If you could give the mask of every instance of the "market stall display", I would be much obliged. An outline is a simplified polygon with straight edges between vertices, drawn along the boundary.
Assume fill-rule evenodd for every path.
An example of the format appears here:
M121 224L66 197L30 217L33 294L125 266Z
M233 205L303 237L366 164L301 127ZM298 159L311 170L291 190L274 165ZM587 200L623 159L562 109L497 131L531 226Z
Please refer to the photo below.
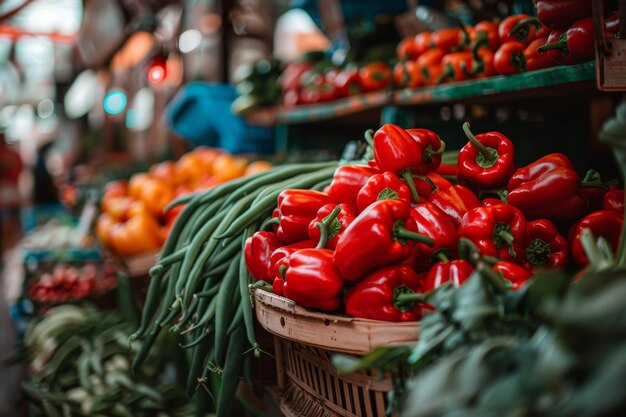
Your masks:
M270 168L271 164L265 161L249 161L242 157L233 156L221 150L209 148L199 148L184 155L177 161L166 161L153 165L147 173L136 173L127 181L114 181L106 185L101 200L101 213L96 222L96 231L99 241L116 256L124 260L128 271L146 272L154 261L155 255L165 240L181 208L164 213L164 208L177 197L211 188L226 181L260 172ZM144 266L136 268L132 266L138 262Z
M150 366L138 373L130 373L131 354L127 341L130 325L119 316L106 314L89 307L84 308L66 305L50 309L42 319L33 323L15 354L24 358L28 365L29 378L21 386L28 397L31 413L38 415L55 416L59 415L80 416L100 415L155 416L165 413L177 416L194 416L196 411L193 404L189 404L173 378L165 376L166 367L174 364L166 353L176 347L165 338L159 340L159 355L152 355Z

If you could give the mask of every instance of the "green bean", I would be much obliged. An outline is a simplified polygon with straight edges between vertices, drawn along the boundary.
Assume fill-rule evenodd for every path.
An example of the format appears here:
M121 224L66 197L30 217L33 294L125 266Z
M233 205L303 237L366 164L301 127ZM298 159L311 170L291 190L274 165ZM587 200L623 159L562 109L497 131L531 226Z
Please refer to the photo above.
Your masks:
M211 338L206 338L198 345L192 348L191 359L187 380L186 391L188 396L192 397L198 383L198 377L200 377L205 363L207 354L211 348Z
M216 250L209 258L205 264L205 268L209 268L215 265L216 266L223 263L232 258L239 249L240 245L238 237L235 237L229 241L227 245L220 250Z
M196 289L201 277L202 270L206 261L216 248L219 242L214 239L210 239L194 261L196 262L194 266L188 274L188 278L184 290L184 299L183 304L187 305ZM214 235L223 232L228 226L251 202L254 196L246 196L232 206L223 219L221 224L215 229Z
M180 306L174 304L177 298L176 293L177 278L180 279L180 275L181 263L176 263L171 268L167 279L168 283L166 290L161 300L161 303L155 315L154 322L160 325L170 322L173 318L166 319L170 316L172 309L176 315Z
M198 254L204 246L206 241L211 234L220 223L225 215L223 212L222 215L213 217L210 221L203 225L197 233L183 260L180 274L176 276L178 277L175 294L178 298L181 294L185 284L184 280L188 277L191 270L197 259Z
M70 407L68 404L64 403L61 407L62 407L62 413L63 417L72 417L72 412Z
M211 332L209 328L207 328L201 331L203 332L196 338L187 344L179 346L183 349L188 349L194 347L198 345L211 335Z
M194 198L191 196L188 203L178 216L171 229L168 237L161 251L161 256L164 256L170 253L174 246L179 236L188 220L196 211L200 205L200 197ZM174 206L171 202L165 209L165 213Z
M150 350L156 339L159 333L159 326L157 325L155 329L150 332L147 338L143 341L141 346L139 350L135 356L132 363L131 369L133 373L137 373L139 369L148 357Z
M266 175L260 175L253 179L252 178L243 186L234 191L226 200L225 203L229 203L250 193L258 190L262 186L278 182L296 175L321 169L330 166L336 166L336 162L324 162L325 163L299 164L285 165L278 167L266 172Z
M218 290L219 290L219 286L215 285L209 290L200 292L195 294L196 297L201 298L210 298L217 294Z
M266 215L266 213L276 205L276 199L282 190L275 190L253 205L233 222L229 226L225 232L215 237L221 239L233 236L239 233L248 226ZM331 177L335 168L327 168L314 173L303 176L299 176L290 181L289 187L294 189L305 188Z
M119 417L134 417L134 415L126 406L121 403L117 402L113 406L112 410L113 414Z
M247 300L240 300L240 304L237 306L237 310L228 328L227 333L230 336L241 323L243 319L243 308L242 304Z
M326 179L319 182L310 187L311 190L319 191L323 191L327 186L329 186L332 181L332 178L328 179Z
M90 351L88 345L86 350L85 348L82 353L79 357L77 363L77 370L79 378L80 384L85 390L91 391L93 387L89 379L90 359Z
M43 409L47 417L62 417L62 416L50 402L44 399L42 399L41 404L42 402Z
M102 366L102 358L104 346L100 343L94 343L94 347L89 357L89 363L91 368L96 374L101 375L104 373Z
M210 301L208 306L205 311L203 315L197 323L193 325L182 333L187 333L207 324L215 317L218 298L214 296Z
M154 278L156 276L161 273L163 269L167 266L171 265L171 264L182 260L189 246L189 244L178 249L172 253L158 260L156 264L152 267L151 267L149 271L149 275Z
M220 265L213 268L208 271L203 275L204 277L209 276L218 276L224 273L228 268L229 264L228 262L225 262Z
M253 361L255 357L249 353L244 355L244 362L243 373L247 383L251 386L254 386L253 375L252 369Z
M22 389L28 396L37 400L46 400L58 404L67 403L68 399L65 395L44 391L26 382L22 382Z
M47 364L46 370L41 377L42 380L50 376L50 381L54 381L59 371L62 369L61 366L66 359L71 355L73 351L81 346L81 338L77 337L73 337L66 342L61 345L48 365Z
M145 384L139 383L133 387L133 391L158 402L162 402L163 398L159 392L150 386Z
M215 318L215 340L216 362L218 366L222 367L225 357L225 346L227 339L226 337L228 325L228 308L238 282L237 275L239 268L239 260L244 257L239 253L231 262L230 266L223 279L217 297L217 304Z
M245 338L243 326L240 326L230 337L228 343L229 347L222 375L222 385L217 400L217 406L216 417L228 417L232 416L232 405L234 402L235 394L238 386L242 363L241 357L245 349Z
M157 309L159 300L162 293L162 287L167 285L167 277L162 279L153 276L150 280L144 305L142 311L139 328L134 333L129 336L129 342L131 343L138 338L142 338L149 324L150 320Z
M254 331L254 315L252 309L251 300L249 290L250 278L250 274L245 261L245 257L241 257L239 261L239 288L241 295L241 304L243 311L243 315L247 338L254 351L255 357L260 357L261 350L259 344L257 343ZM249 229L245 235L250 234L253 229Z
M223 202L223 198L221 198L202 208L201 213L198 217L194 218L189 224L190 224L189 230L190 234L189 238L192 239L194 238L193 234L205 223L209 220L219 211L221 211L221 206Z

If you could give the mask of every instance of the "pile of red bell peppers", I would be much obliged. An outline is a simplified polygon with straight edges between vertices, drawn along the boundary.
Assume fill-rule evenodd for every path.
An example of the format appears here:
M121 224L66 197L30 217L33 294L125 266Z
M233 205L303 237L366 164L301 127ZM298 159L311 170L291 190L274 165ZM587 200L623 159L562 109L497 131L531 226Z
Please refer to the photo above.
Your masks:
M279 79L283 94L282 105L289 108L297 105L323 103L358 94L389 88L392 84L392 70L387 64L381 61L372 62L360 67L354 64L349 64L343 67L337 67L324 60L316 62L309 59L304 59L299 62L288 64L285 68Z
M473 133L466 122L462 128L469 142L460 150L457 165L441 165L441 156L446 145L435 132L425 129L405 129L388 123L372 135L366 135L375 156L367 165L344 165L336 169L332 182L324 191L289 189L281 192L271 221L246 241L244 250L245 260L254 279L272 284L273 291L307 308L345 313L349 316L391 321L412 321L421 317L423 295L446 282L459 286L472 274L474 266L458 256L458 240L464 238L472 242L503 283L516 290L541 269L583 268L589 263L579 239L583 230L589 227L595 238L604 238L615 251L619 242L624 210L624 191L601 182L594 170L581 180L568 157L559 153L549 154L524 167L515 166L515 151L511 140L499 132Z
M593 20L591 16L591 0L536 0L537 17L524 14L510 16L497 23L482 21L475 25L456 28L441 29L434 32L423 32L414 37L402 39L397 48L397 57L399 61L394 68L394 82L399 87L414 88L429 85L435 85L447 82L489 77L495 75L508 75L551 67L557 65L582 63L594 59ZM607 16L605 29L610 36L615 36L619 28L619 17L616 9Z

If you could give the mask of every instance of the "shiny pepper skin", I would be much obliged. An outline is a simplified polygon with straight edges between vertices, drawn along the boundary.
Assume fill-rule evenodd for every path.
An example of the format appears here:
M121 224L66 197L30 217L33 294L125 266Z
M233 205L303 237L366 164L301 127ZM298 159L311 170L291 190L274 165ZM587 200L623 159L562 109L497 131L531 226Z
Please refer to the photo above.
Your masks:
M410 207L408 203L398 200L380 200L372 204L355 219L345 231L337 244L334 257L335 264L341 275L348 281L355 281L362 278L374 270L392 264L399 263L409 258L416 244L412 238L407 238L407 234L416 235L417 227L414 220L410 215ZM434 245L432 239L421 236L412 236L426 242L430 241Z
M308 239L308 228L309 224L316 216L319 209L326 204L339 204L338 200L322 192L311 190L299 190L289 189L280 193L278 198L279 220L280 221L277 233L278 238L283 242L288 244Z
M532 278L532 274L524 268L512 262L503 261L496 263L493 267L493 271L499 273L503 278L509 282L512 290L516 291L522 287L528 280Z
M412 172L417 175L425 175L438 168L441 163L441 154L440 149L445 145L436 133L431 130L419 128L414 129L407 129L406 132L409 133L418 144L422 153L422 161L414 168Z
M526 240L526 221L522 213L514 207L509 205L498 205L486 207L477 207L467 212L458 230L458 237L464 237L472 241L478 248L483 255L493 256L503 260L509 260L518 261L524 259L524 244Z
M437 256L441 256L446 260L455 259L457 250L457 243L456 228L451 220L443 211L433 204L429 202L419 204L411 209L411 217L415 220L417 227L417 232L424 235L432 238L435 242L434 246L430 247L422 243L417 243L416 248L415 265L417 269L428 268L433 264L442 260Z
M354 207L347 204L339 204L341 210L337 216L328 227L328 237L325 248L334 250L339 239L346 229L356 217L357 213ZM323 223L331 213L337 206L332 204L328 204L320 208L315 219L310 222L308 230L309 237L313 242L318 243L320 239L321 233L317 223Z
M564 154L554 153L545 156L523 168L519 168L511 177L508 184L508 204L519 208L529 220L545 218L556 222L578 219L586 212L589 203L587 199L580 191L580 178L574 169L571 162Z
M393 173L388 172L371 176L359 192L357 196L357 207L359 212L361 212L374 202L380 200L401 200L410 203L412 199L411 193L409 187Z
M329 187L325 190L328 195L343 203L349 204L353 206L357 206L357 196L362 187L366 184L369 178L374 175L380 173L380 171L367 165L346 165L336 168L333 179Z
M479 207L481 203L473 192L464 186L455 185L443 190L439 190L432 193L429 200L449 216L456 228L459 227L466 213L470 210L476 207Z
M270 277L268 273L268 269L270 264L270 257L272 253L282 245L274 232L259 231L246 240L244 248L244 255L246 263L251 274L255 281L261 280L270 282Z
M339 294L343 287L344 281L333 264L333 251L326 249L301 249L290 255L288 260L283 291L286 297L305 307L328 311L335 311L340 305Z
M419 276L411 267L404 265L396 265L377 270L369 275L349 289L344 298L345 310L347 316L394 322L416 321L421 317L421 309L420 304L414 303L404 306L396 302L398 294L405 293L418 292L422 289Z
M624 190L611 190L604 195L603 202L603 208L607 210L612 210L617 211L624 214Z
M439 287L447 282L451 282L456 287L460 287L470 276L474 272L474 267L468 262L464 260L456 260L448 262L440 262L433 265L426 276L425 280L422 285L422 289L425 294Z
M569 259L569 243L564 237L560 235L555 224L548 220L543 219L527 222L526 244L525 255L526 260L523 266L528 270L533 271L537 269L558 269L566 267Z
M583 248L580 237L585 227L590 229L595 239L602 237L606 239L611 246L614 255L618 247L624 219L622 213L612 210L599 210L588 214L571 227L568 236L571 247L571 258L580 266L585 266L589 264L589 260Z
M514 147L509 138L498 132L489 132L474 136L470 130L469 124L465 123L463 128L469 141L461 150L458 157L457 176L459 180L474 187L492 189L504 186L515 171L514 154Z

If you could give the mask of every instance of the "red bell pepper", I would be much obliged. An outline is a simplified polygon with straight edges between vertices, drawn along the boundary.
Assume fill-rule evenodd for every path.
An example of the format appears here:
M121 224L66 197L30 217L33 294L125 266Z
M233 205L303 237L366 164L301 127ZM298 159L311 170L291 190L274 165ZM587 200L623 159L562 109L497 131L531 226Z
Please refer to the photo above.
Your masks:
M396 55L398 60L402 61L411 60L415 60L419 55L418 51L415 37L408 37L401 40L398 44L396 50Z
M411 191L412 195L416 202L420 202L412 177L412 170L416 168L422 162L423 158L421 147L419 143L404 129L399 126L392 124L385 124L374 134L373 143L374 157L378 167L382 171L390 171L404 179Z
M380 200L401 200L410 203L412 199L410 190L408 186L394 174L390 172L384 172L386 173L373 175L367 182L359 192L357 198L357 207L359 212L363 211L374 202Z
M359 71L361 90L365 92L384 89L392 84L392 72L386 64L382 62L373 62L362 67Z
M417 295L421 289L421 283L418 275L411 267L404 265L396 265L377 270L350 288L344 297L345 311L347 316L394 322L416 321L421 317L421 305L412 300L406 300L407 296L421 298L421 294Z
M382 200L373 203L355 219L345 231L337 244L334 259L335 264L342 276L349 281L357 281L375 269L406 260L410 255L417 242L421 242L431 245L435 245L433 239L416 233L417 227L414 219L410 215L410 207L408 203L398 200Z
M589 203L588 212L596 211L603 209L603 200L608 191L618 189L614 186L609 186L603 182L600 173L592 169L587 171L584 178L581 180L580 187L580 191L587 199Z
M586 17L591 17L592 13L592 0L536 0L535 4L539 21L544 25L553 29L566 29L575 22Z
M509 41L502 44L494 56L494 64L496 72L501 75L510 75L526 71L526 61L524 53L526 47L523 43L515 41Z
M517 15L513 15L506 18L501 22L498 29L499 39L502 44L512 41L520 42L525 45L528 45L531 41L535 39L535 33L540 24L537 18L524 14L519 14Z
M417 227L417 232L433 239L435 244L432 247L422 243L418 243L416 247L415 266L417 269L426 268L435 263L441 261L447 261L456 257L457 240L456 235L456 228L451 219L440 209L430 202L422 203L411 209L411 217L415 220Z
M527 222L527 227L525 256L526 260L524 264L525 268L532 271L538 268L551 269L560 269L566 267L569 257L569 243L564 237L560 235L555 225L548 220L543 219Z
M420 56L430 49L435 47L432 41L432 32L421 32L415 36L415 47L418 57Z
M445 142L442 141L436 133L431 130L419 128L407 129L406 130L418 144L422 153L422 161L412 170L413 174L424 175L436 169L441 163L441 156L445 149Z
M362 187L366 184L369 178L374 175L379 173L379 170L366 165L345 165L337 168L333 175L333 179L329 187L325 190L327 194L341 202L352 206L356 206L357 196Z
M457 165L455 164L441 164L435 171L437 174L441 175L456 176L456 169Z
M441 48L434 48L428 50L419 57L417 61L418 66L422 72L425 85L435 85L443 72L442 61L446 53Z
M471 36L471 41L473 45L479 43L484 46L487 46L491 51L495 52L499 47L501 43L500 38L498 32L499 28L498 24L487 21L482 21L474 26L474 30ZM488 42L482 43L484 38Z
M469 141L461 150L458 157L457 176L459 180L478 188L498 188L505 185L515 170L514 159L514 148L512 142L504 135L498 132L490 132L474 136L470 129L469 123L464 122L463 129Z
M448 282L452 283L455 287L459 287L470 277L474 270L474 267L468 262L464 260L456 260L448 262L440 262L432 266L427 275L425 280L422 284L422 289L425 294L439 287Z
M284 268L280 267L286 267L290 255L301 249L310 248L314 248L317 243L307 240L278 248L272 253L269 260L268 273L269 278L273 285L274 292L279 295L284 295L283 291L284 279Z
M571 162L564 154L554 153L545 156L525 167L518 169L509 180L508 187L508 203L520 209L529 220L543 218L558 222L578 219L584 214L588 206L588 202L585 196L580 192L580 179L573 167Z
M268 271L270 264L270 257L275 250L283 245L279 240L274 232L260 231L254 234L246 240L244 248L244 255L247 266L253 278L257 281L262 280L270 283L270 277Z
M350 96L355 95L361 92L360 78L358 68L346 68L338 73L333 82L338 97L346 97Z
M456 228L459 227L465 214L472 209L480 206L480 202L474 193L466 187L459 185L454 185L445 190L438 190L433 192L430 197L430 201L449 216Z
M423 74L416 61L403 61L397 63L394 67L394 86L401 88L416 88L424 85Z
M474 78L484 78L492 76L496 74L495 65L495 54L489 47L490 40L485 33L481 33L477 39L473 42L471 47L472 55L472 60L469 65L464 64L462 69L466 76Z
M540 37L534 40L527 46L523 53L525 60L525 67L526 71L533 71L537 70L551 67L555 65L555 63L547 54L538 52L537 49L547 43L547 38Z
M569 65L586 62L594 58L594 43L593 18L584 18L574 23L570 28L565 31L559 30L554 30L547 39L547 43L538 49L539 52L547 52L548 56L557 63Z
M603 208L607 210L612 210L617 211L624 214L624 201L625 195L623 190L615 189L617 190L612 190L606 193L603 199Z
M491 198L485 198L481 203L482 206L486 207L499 205L506 204L505 202L498 198L494 198L490 197Z
M414 182L417 190L420 197L426 199L430 199L432 193L438 190L446 190L451 187L453 184L440 175L434 172L431 172L424 176L414 176Z
M286 297L305 307L328 311L336 310L340 304L339 296L343 287L344 281L333 264L333 251L326 249L301 249L290 255L286 268L283 290Z
M474 56L470 51L464 51L462 52L455 52L446 54L442 60L442 66L443 70L437 82L437 84L449 81L461 81L469 79L470 77L467 72L467 68L471 68Z
M589 228L595 239L602 237L606 239L611 246L614 255L618 247L624 218L622 213L612 210L600 210L587 215L577 222L569 231L569 239L571 246L571 257L579 266L585 266L589 264L589 260L583 248L580 237L584 229Z
M453 52L463 50L469 43L469 37L466 31L460 28L446 28L437 30L432 33L431 40L435 47L441 49L446 52Z
M317 217L310 222L308 229L309 238L316 243L318 248L322 248L335 249L337 242L346 229L356 217L357 214L353 206L345 204L336 205L330 204L321 207L317 213Z
M620 22L619 9L609 14L605 20L605 31L608 37L615 37L618 32L619 32L620 28Z
M297 190L290 189L282 191L278 198L279 220L279 226L277 230L277 235L280 240L287 244L296 242L308 239L308 228L309 224L316 216L319 209L323 206L329 204L338 205L339 201L332 197L322 192L311 190Z
M526 269L521 266L512 262L502 261L495 264L492 269L496 272L500 274L502 278L503 278L510 283L510 288L514 291L516 291L522 287L526 282L532 278L532 274Z
M458 230L458 237L467 238L475 244L483 255L494 256L503 260L522 260L524 256L524 244L526 240L526 221L522 213L514 207L509 205L498 205L486 207L477 207L467 212Z

